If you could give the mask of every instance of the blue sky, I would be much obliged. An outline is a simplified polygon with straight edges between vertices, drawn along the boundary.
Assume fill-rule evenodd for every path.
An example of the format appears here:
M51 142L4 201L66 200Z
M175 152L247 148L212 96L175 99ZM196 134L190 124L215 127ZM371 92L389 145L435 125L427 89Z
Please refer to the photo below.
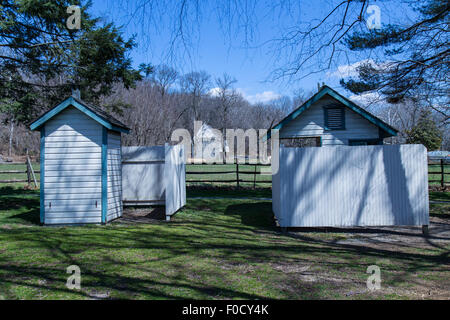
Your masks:
M216 78L225 72L237 78L236 86L250 102L263 101L282 95L292 96L293 92L298 89L302 89L307 92L316 90L318 82L323 82L341 91L339 84L340 75L350 70L346 65L371 57L350 54L343 59L342 54L330 69L301 79L294 80L268 81L271 74L277 62L283 63L284 57L277 58L273 56L273 52L268 46L259 46L266 41L278 37L281 29L300 23L307 23L324 17L330 10L336 2L323 0L299 1L289 10L290 16L285 10L280 16L276 8L268 9L266 1L261 1L261 5L249 11L254 13L255 24L253 30L251 48L243 46L244 36L243 32L231 35L223 32L224 23L219 23L212 4L202 9L201 23L187 33L194 35L194 40L188 52L183 48L176 48L175 55L179 58L171 62L168 53L172 31L171 27L173 23L168 14L155 24L148 22L148 18L141 19L142 10L136 10L138 17L131 19L127 16L136 6L137 2L114 0L94 0L90 11L92 15L101 17L106 21L112 21L117 25L121 25L126 36L136 35L138 46L131 54L135 67L144 62L155 65L163 63L172 65L182 72L187 72L195 70L204 70ZM382 24L391 23L413 16L412 10L406 10L402 1L370 1L380 7ZM123 7L117 5L121 2Z

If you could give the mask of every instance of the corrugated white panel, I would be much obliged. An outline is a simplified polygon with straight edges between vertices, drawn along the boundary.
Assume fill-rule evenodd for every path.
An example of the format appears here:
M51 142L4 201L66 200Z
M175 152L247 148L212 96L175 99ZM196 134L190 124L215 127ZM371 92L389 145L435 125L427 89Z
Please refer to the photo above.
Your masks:
M96 223L101 222L101 146L102 126L75 108L68 108L50 120L45 125L45 183L44 188L45 224Z
M166 184L165 198L166 206L166 216L170 216L177 212L182 207L186 204L186 194L185 161L184 146L180 144L175 146L166 146L165 149L166 156L165 157L164 180Z
M280 148L280 170L278 175L274 175L273 202L274 211L282 227L305 227L328 226L342 227L357 226L420 225L427 225L429 220L428 195L428 175L426 150L421 144L384 146L341 146L317 148Z
M333 145L348 145L348 139L375 139L379 138L379 132L377 127L350 109L345 107L345 123L346 129L342 130L324 131L324 112L323 107L327 105L339 103L330 97L324 97L307 110L280 130L280 138L307 137L322 136L322 146Z

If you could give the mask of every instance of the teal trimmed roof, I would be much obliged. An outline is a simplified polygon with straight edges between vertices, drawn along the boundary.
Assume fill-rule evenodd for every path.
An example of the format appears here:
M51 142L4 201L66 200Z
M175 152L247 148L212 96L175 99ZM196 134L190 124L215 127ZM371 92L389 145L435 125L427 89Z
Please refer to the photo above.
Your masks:
M88 104L80 100L73 97L69 97L55 107L51 109L39 117L31 123L30 128L32 130L38 130L49 120L70 106L74 107L96 121L103 126L110 130L120 132L128 133L130 129L118 120L116 119L99 108Z
M349 108L375 125L384 132L384 137L396 136L398 131L398 130L389 125L380 119L354 103L347 98L341 95L334 90L329 87L325 85L316 94L298 108L291 113L271 129L274 130L280 130L290 122L295 119L319 100L326 95L330 96L339 102L344 106ZM264 137L264 140L268 140L271 136L270 130Z

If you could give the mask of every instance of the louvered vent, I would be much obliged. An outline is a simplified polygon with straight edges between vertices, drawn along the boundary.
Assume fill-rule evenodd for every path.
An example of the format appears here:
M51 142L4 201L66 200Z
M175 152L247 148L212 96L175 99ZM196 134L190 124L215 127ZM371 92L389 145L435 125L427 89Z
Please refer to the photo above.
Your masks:
M341 130L345 129L344 110L343 108L326 108L325 111L325 125L327 129L332 130Z

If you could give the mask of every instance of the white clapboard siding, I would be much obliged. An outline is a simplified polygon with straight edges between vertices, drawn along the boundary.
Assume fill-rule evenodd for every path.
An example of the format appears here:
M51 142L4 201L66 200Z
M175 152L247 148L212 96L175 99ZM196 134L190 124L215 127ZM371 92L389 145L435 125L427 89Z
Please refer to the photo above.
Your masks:
M64 161L69 159L76 160L80 161L80 159L88 161L91 160L101 160L101 151L98 152L94 150L95 151L93 151L89 153L83 153L63 154L45 154L45 161L50 160L58 160L64 162Z
M45 179L44 190L45 224L94 223L101 223L101 194L102 190L101 179L101 154L102 126L75 108L69 107L48 121L45 125L45 160L44 165Z
M280 138L309 137L322 136L322 146L331 145L348 145L348 139L379 139L379 134L378 127L350 109L345 107L345 130L339 130L325 131L324 115L324 111L323 107L332 104L337 104L337 101L329 97L324 97L317 102L295 119L283 127L280 131Z
M57 193L46 193L45 198L45 200L58 200L62 202L60 203L64 203L69 200L78 201L79 201L81 197L83 200L87 200L98 201L98 199L101 199L101 193L88 192L82 193L84 192L78 192L74 193L63 193L65 194Z
M273 176L273 210L281 227L350 227L355 226L428 225L429 221L428 192L427 155L425 147L421 145L386 145L384 146L341 146L317 148L280 148L278 171L274 169Z
M97 135L93 135L89 137L80 134L78 135L73 135L65 136L67 135L61 136L63 135L55 136L50 136L45 139L48 144L53 143L68 143L77 142L84 143L88 142L92 144L92 143L96 143L99 147L101 145L102 137L103 136Z
M101 223L101 216L97 217L83 217L85 216L79 217L75 217L75 216L68 219L66 217L58 218L45 218L45 223L48 224L80 224L97 223Z
M122 216L122 179L121 156L121 137L119 133L108 132L108 140L107 163L107 204L108 208L107 213L107 222L117 218Z
M64 171L60 170L61 171L53 171L45 172L45 176L52 177L58 177L85 176L101 176L101 170L68 170Z
M55 166L62 165L66 166L75 165L81 165L79 164L82 163L88 165L97 165L99 161L99 158L96 159L94 158L90 159L85 159L81 162L80 160L81 159L48 159L45 161L45 165L48 166Z
M67 154L77 154L81 153L84 154L94 152L101 152L101 148L97 146L93 146L87 147L83 146L75 147L56 147L48 146L50 147L46 147L46 154L56 154L60 155L62 154L63 156Z
M73 130L61 130L63 129L54 131L56 130L50 131L48 135L46 134L47 137L52 138L75 138L73 139L87 137L93 141L101 141L102 139L102 133L99 133L97 129L91 130L84 130L81 132L76 131L72 129Z

